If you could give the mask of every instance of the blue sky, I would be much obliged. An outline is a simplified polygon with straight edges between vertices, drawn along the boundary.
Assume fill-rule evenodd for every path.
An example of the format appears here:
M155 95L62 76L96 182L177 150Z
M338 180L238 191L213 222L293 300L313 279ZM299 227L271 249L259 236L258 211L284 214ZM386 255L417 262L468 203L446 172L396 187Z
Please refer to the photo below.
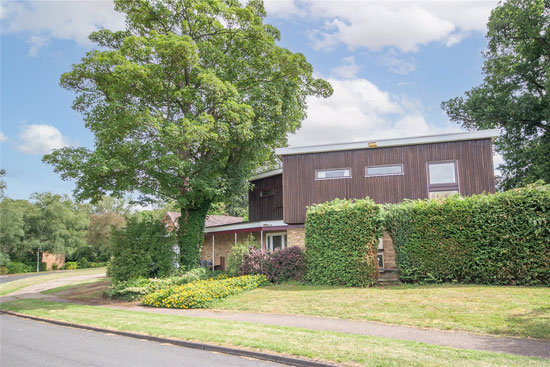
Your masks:
M279 27L282 37L280 45L296 52L304 53L318 75L329 80L335 89L334 95L326 100L310 98L308 116L298 133L288 138L292 146L393 137L401 137L461 130L459 126L452 124L440 108L440 102L459 95L481 82L482 52L486 45L485 24L496 1L357 1L266 0L267 22ZM59 77L94 46L87 41L88 33L99 28L120 29L123 25L123 17L112 10L112 1L4 1L1 6L1 106L0 165L7 171L8 197L26 199L34 192L71 193L74 183L62 181L51 167L40 162L43 154L64 146L93 146L93 136L84 126L81 115L71 109L73 94L58 86Z

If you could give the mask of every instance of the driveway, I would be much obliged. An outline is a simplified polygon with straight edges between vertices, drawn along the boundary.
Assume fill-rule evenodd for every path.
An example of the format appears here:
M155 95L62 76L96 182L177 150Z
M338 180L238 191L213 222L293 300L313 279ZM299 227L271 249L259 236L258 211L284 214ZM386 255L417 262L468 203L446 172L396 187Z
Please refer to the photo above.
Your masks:
M210 352L109 334L66 327L28 320L8 315L0 315L0 323L2 327L0 333L0 342L1 348L0 365L8 367L29 366L53 367L94 366L130 366L137 367L162 366L203 367L226 366L236 366L281 367L282 365L273 363Z

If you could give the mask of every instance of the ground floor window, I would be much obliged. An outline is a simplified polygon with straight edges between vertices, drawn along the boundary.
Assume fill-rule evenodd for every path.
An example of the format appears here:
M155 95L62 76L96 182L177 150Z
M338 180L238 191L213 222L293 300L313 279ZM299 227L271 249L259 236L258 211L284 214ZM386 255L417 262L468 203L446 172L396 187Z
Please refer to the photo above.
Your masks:
M285 232L279 232L277 233L270 233L266 235L266 247L269 251L273 252L277 249L282 249L286 248L287 236Z

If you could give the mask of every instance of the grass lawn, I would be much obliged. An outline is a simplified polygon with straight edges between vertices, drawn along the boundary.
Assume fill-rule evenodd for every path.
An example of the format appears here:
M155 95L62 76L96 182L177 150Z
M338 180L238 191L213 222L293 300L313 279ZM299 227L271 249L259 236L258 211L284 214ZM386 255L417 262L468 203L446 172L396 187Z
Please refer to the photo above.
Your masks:
M100 279L86 280L77 282L50 289L40 292L43 294L49 294L66 293L66 291L81 290L81 289L85 291L91 288L96 285L101 285L102 292L110 284L110 280L102 278L98 278ZM95 292L91 292L88 296L93 299L97 299L97 295Z
M0 296L8 295L9 294L25 287L44 282L56 279L85 275L98 274L106 272L106 268L102 268L79 269L61 272L53 272L49 274L46 274L33 277L25 278L5 283L0 285Z
M497 353L457 349L389 339L332 332L325 332L286 327L263 325L248 323L170 315L155 314L90 306L27 299L1 304L2 309L10 310L32 315L76 323L160 336L277 353L298 357L316 359L335 363L356 366L415 366L432 367L453 365L462 367L477 366L543 366L550 367L550 360Z
M422 286L414 285L380 286L369 288L324 287L289 283L275 286L261 288L227 298L214 305L215 309L271 313L322 316L358 320L365 320L451 330L460 330L483 333L550 339L550 287L483 286L469 285L430 285Z

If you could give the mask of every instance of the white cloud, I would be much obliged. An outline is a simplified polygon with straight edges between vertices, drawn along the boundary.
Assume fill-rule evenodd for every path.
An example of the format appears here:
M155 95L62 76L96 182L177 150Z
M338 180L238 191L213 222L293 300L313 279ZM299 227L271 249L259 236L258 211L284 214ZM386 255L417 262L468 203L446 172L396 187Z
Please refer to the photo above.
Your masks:
M345 79L350 79L355 78L360 69L360 68L355 62L354 56L350 56L343 59L343 63L339 66L331 70L331 74L338 77Z
M8 141L8 137L2 132L0 132L0 142L4 142Z
M94 1L42 1L20 2L4 2L1 7L2 33L20 33L24 35L30 45L30 56L36 56L39 49L47 44L50 38L55 38L75 41L79 44L86 46L90 44L88 37L91 32L104 28L115 30L123 29L124 23L124 16L114 11L112 0L98 0Z
M475 1L469 0L397 1L388 0L384 1L361 0L351 1L329 0L325 1L305 0L290 2L285 0L285 6L267 8L269 15L277 17L305 17L322 21L324 25L312 31L314 48L328 50L341 43L347 45L350 49L365 48L376 50L386 47L394 47L404 52L416 51L420 46L435 42L440 42L448 46L455 44L472 32L484 33L490 12L497 4L496 0Z
M408 60L401 58L397 57L396 52L392 51L378 58L378 62L379 64L387 67L389 71L402 75L405 75L415 70L416 69L416 65L413 60Z
M30 125L24 125L19 135L19 143L16 147L17 150L27 154L45 154L49 153L53 150L62 148L68 145L67 140L56 127L45 124L32 124Z
M426 135L461 130L457 125L436 126L427 122L421 113L422 107L419 102L404 96L396 97L382 90L366 79L352 79L348 80L328 79L334 89L334 94L328 99L316 98L312 97L308 99L308 116L297 133L289 136L289 146L296 146L368 140L374 138L387 138Z

